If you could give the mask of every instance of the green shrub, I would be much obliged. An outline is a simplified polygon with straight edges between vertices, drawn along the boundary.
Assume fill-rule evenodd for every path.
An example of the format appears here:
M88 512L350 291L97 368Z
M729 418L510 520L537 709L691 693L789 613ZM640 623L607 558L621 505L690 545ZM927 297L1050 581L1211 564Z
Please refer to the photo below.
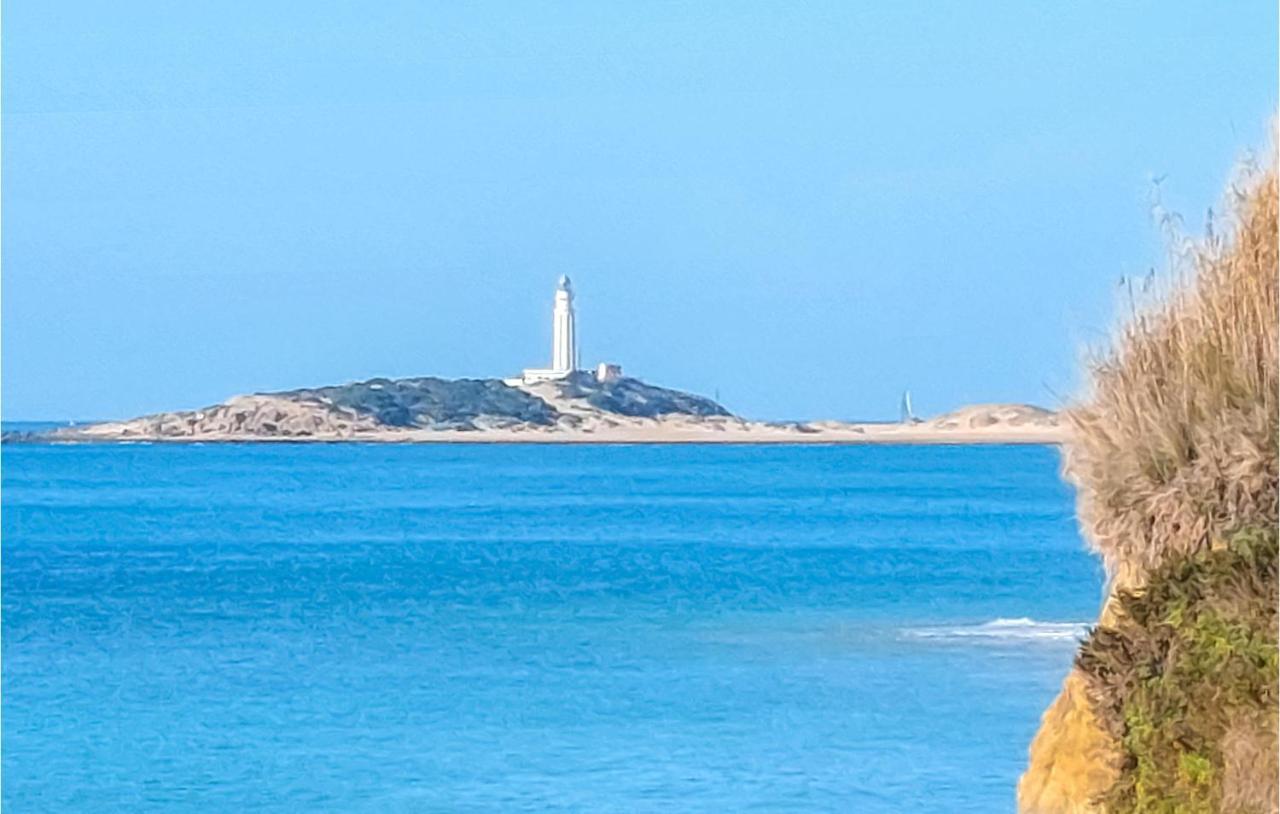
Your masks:
M1121 764L1117 782L1101 802L1108 811L1142 814L1195 814L1225 811L1270 812L1275 805L1277 669L1280 663L1277 639L1277 533L1273 527L1238 533L1225 546L1169 559L1150 573L1143 588L1118 593L1111 624L1094 628L1077 655L1077 665L1086 677L1095 709L1121 749Z

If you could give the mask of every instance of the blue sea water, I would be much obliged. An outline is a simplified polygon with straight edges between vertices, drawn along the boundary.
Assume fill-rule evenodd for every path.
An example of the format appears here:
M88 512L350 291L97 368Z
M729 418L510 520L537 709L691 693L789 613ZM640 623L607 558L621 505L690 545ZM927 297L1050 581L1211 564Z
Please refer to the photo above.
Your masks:
M1070 490L1057 478L1057 453L1046 447L730 446L408 446L352 445L7 445L3 451L3 802L5 812L216 811L457 812L524 811L645 812L1010 812L1029 741L1072 659L1075 636L1097 611L1103 575L1078 538Z

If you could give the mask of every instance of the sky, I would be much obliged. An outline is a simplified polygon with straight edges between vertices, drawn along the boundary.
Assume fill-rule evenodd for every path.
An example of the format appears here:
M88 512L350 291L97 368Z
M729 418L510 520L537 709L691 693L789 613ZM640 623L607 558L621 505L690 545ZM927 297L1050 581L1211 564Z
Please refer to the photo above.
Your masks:
M217 403L234 394L391 376L498 377L549 363L552 295L560 273L574 278L583 363L612 360L646 381L714 396L752 418L894 419L905 388L922 414L972 402L1015 401L1057 406L1079 389L1084 350L1104 342L1119 310L1118 280L1161 263L1163 239L1152 213L1155 195L1197 231L1247 149L1264 151L1278 98L1275 2L712 2L682 3L112 2L6 2L3 17L2 313L3 415L6 420L106 419Z

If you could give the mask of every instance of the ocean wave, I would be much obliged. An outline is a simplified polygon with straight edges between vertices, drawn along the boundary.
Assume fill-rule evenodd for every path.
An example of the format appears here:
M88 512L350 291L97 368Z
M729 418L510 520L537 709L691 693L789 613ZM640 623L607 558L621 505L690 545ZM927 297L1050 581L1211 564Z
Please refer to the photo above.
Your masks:
M905 631L906 635L916 638L955 640L969 640L1020 641L1031 640L1078 641L1086 635L1088 627L1087 622L1057 622L1039 621L1025 617L1013 618L1000 618L984 623L960 626L915 628Z

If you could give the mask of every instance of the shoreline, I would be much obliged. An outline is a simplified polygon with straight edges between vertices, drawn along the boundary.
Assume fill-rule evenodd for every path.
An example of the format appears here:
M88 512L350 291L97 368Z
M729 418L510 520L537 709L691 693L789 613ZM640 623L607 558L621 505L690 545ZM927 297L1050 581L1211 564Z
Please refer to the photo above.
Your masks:
M984 429L944 429L926 425L878 424L852 424L837 428L761 425L746 428L708 427L615 427L586 430L416 430L361 432L308 435L261 435L230 433L204 433L188 435L130 434L85 431L6 439L6 443L67 444L193 444L214 443L287 444L513 444L538 445L658 445L703 444L753 445L1059 445L1065 440L1065 430L1057 427L1032 426L1024 427L996 426Z
M915 445L998 444L1058 444L1065 440L1067 424L1054 412L1028 404L992 403L969 405L929 419L888 420L758 420L736 416L714 401L625 377L602 382L584 373L567 380L514 386L495 380L377 379L326 388L236 396L210 407L1 436L5 442L325 443L588 444L787 444L791 445L902 444Z

